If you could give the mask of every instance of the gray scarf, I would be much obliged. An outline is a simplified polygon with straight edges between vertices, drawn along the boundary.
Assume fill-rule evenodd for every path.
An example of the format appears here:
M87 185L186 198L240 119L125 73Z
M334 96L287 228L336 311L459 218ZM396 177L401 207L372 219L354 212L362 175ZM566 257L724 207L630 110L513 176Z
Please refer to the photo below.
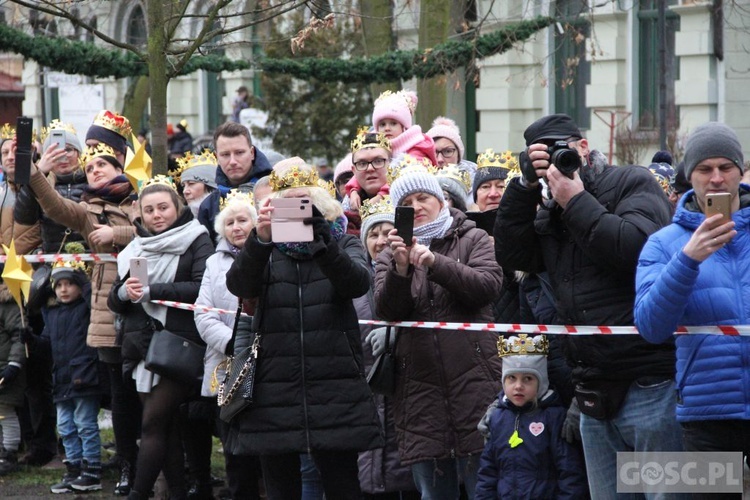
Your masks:
M421 226L414 228L413 233L416 237L418 243L429 247L433 239L444 237L450 228L453 222L453 218L450 214L447 204L441 210L435 220Z
M206 228L194 219L187 223L153 236L145 237L137 237L120 252L117 257L118 275L122 280L130 271L130 259L134 257L146 257L148 265L149 284L172 282L175 277L179 259L196 239L202 234L207 234ZM164 325L166 321L167 307L143 301L142 305L147 314Z

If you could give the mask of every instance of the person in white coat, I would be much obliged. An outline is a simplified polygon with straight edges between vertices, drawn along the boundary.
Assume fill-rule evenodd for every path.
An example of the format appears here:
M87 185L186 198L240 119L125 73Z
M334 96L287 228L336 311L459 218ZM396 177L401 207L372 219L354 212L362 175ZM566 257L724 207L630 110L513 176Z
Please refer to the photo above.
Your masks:
M214 227L218 237L216 253L208 259L197 302L199 304L232 311L237 309L239 299L228 291L226 284L226 274L254 226L257 215L251 195L232 190L227 196L220 212L215 221ZM234 350L234 342L232 332L235 321L235 314L195 310L195 322L200 335L207 345L204 361L204 375L201 391L201 396L216 398L218 385L224 376L224 370L218 367ZM257 457L233 455L224 447L228 485L233 498L252 499L259 498L258 483L260 466ZM220 437L223 443L229 427L226 423L217 418L217 425L220 431Z

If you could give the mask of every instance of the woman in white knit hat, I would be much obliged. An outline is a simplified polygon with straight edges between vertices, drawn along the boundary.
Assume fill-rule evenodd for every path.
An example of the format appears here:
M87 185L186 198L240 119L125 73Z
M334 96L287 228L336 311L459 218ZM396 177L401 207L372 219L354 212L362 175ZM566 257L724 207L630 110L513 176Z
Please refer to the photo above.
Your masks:
M501 365L496 353L495 336L488 332L417 329L402 328L395 347L396 365L396 387L393 404L401 463L411 466L414 480L423 498L458 498L460 480L464 482L469 499L473 497L479 455L483 448L483 439L475 426L501 386ZM413 160L391 184L391 196L395 206L410 206L414 208L414 239L405 243L394 228L389 234L389 245L378 256L375 280L375 301L378 318L390 321L412 320L476 322L491 322L491 303L499 292L502 272L495 260L493 248L486 232L477 229L462 212L448 207L437 177Z

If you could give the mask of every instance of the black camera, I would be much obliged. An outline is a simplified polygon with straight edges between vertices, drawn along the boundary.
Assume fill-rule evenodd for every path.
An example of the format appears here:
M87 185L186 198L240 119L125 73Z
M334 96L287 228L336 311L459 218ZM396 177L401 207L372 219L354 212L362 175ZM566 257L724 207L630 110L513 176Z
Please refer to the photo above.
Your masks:
M547 152L550 156L549 163L554 164L559 171L566 176L572 179L575 171L582 167L582 162L578 152L575 148L571 148L566 141L557 141L550 147L548 147Z

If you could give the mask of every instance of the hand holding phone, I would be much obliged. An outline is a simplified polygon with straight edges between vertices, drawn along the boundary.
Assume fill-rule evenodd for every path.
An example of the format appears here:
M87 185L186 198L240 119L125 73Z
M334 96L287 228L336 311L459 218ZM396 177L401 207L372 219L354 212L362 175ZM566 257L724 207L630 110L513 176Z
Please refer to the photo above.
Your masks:
M414 208L407 206L397 206L395 209L394 226L397 231L398 236L402 238L407 247L412 246L414 221Z
M64 151L66 147L66 143L65 132L60 129L55 129L50 132L50 144L56 144L58 151ZM62 161L65 157L61 157L56 161Z
M28 185L30 178L30 170L32 159L32 129L33 119L21 116L17 118L16 139L16 150L15 169L12 180L19 185Z
M271 238L274 243L303 242L310 242L314 240L313 226L304 223L305 219L312 217L312 209L313 205L310 198L305 197L303 198L280 198L272 199L270 204L273 208L271 215Z

